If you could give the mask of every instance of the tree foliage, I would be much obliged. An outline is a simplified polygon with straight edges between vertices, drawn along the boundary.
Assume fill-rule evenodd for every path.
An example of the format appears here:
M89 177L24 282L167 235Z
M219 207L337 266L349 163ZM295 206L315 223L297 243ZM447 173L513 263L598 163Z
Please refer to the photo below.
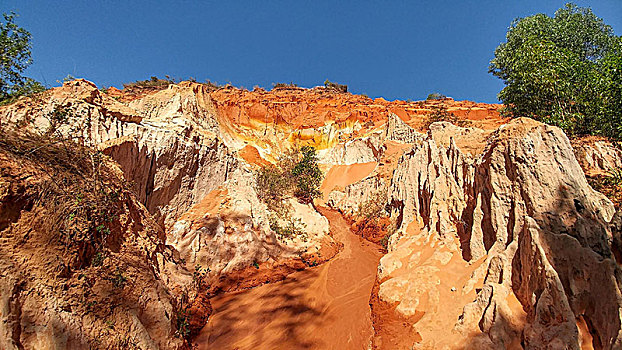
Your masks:
M15 22L16 13L4 13L3 19L0 23L0 103L4 103L17 97L23 95L43 91L42 85L35 81L22 75L25 69L32 63L31 54L31 34L26 30L18 26Z
M302 157L294 166L291 171L291 173L295 180L295 188L294 195L305 202L310 202L321 195L320 188L323 175L318 166L318 160L315 148L308 146L302 146L299 151Z
M553 17L542 14L516 19L511 25L506 36L507 41L496 48L494 58L490 63L489 72L504 81L505 87L498 95L505 105L505 113L517 117L530 117L562 127L569 134L600 134L617 137L622 136L617 126L621 120L620 105L621 39L613 34L613 29L592 13L589 8L580 8L572 4L558 10Z

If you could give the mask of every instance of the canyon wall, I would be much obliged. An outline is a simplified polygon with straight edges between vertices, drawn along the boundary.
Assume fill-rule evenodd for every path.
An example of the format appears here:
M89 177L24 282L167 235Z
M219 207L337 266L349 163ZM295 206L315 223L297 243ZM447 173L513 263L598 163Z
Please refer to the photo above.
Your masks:
M498 115L499 106L452 100L409 102L369 98L321 89L242 90L233 88L214 89L202 84L186 82L138 95L99 91L94 84L80 79L0 109L0 124L44 133L49 129L98 149L116 163L133 193L132 212L145 211L125 231L143 232L141 221L153 217L153 231L127 239L127 260L135 249L148 252L134 263L153 273L135 276L150 288L136 304L148 310L149 316L131 321L133 329L120 328L140 341L140 347L180 348L183 342L174 337L173 313L181 290L191 285L196 272L207 274L202 296L243 289L284 278L287 274L329 260L340 248L329 232L329 222L313 205L327 205L339 210L355 223L370 202L378 207L374 217L364 219L382 222L371 235L375 241L387 243L370 298L375 336L371 346L380 349L440 348L613 349L622 347L620 257L622 217L609 199L591 187L585 175L602 175L622 165L620 150L607 140L570 141L561 130L526 118L507 120ZM316 146L326 178L322 186L324 197L309 205L292 201L293 217L306 222L306 237L279 238L270 228L269 210L257 195L254 172L261 166L275 161L284 150L301 145ZM3 278L3 334L11 340L2 346L34 345L41 330L28 328L35 305L51 302L54 297L23 299L29 283L12 262ZM60 317L62 326L49 340L85 322L63 314L65 306L57 305L35 317L37 328ZM427 115L440 105L457 116L464 126L438 121L426 127ZM1 262L14 261L27 252L6 249ZM1 227L4 234L33 223L14 221ZM66 342L82 348L92 340L75 336ZM133 313L132 305L113 319L115 324ZM208 303L198 296L196 308L208 313ZM106 325L100 322L84 333L102 332ZM8 167L13 177L8 183L17 183L16 168ZM0 247L6 248L17 241L6 241ZM38 271L44 263L24 271ZM148 240L150 234L158 237L155 243Z

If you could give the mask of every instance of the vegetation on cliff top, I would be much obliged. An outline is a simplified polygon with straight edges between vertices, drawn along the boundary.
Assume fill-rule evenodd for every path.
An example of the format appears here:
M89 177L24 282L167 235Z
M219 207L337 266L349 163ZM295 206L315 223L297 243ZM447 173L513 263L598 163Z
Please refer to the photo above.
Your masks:
M557 11L553 17L542 14L516 19L511 25L507 33L507 41L496 48L494 58L490 63L489 72L504 81L505 87L498 95L505 105L505 113L515 117L531 117L561 127L570 135L597 134L620 139L622 135L622 39L614 34L613 29L592 13L590 9L569 4Z

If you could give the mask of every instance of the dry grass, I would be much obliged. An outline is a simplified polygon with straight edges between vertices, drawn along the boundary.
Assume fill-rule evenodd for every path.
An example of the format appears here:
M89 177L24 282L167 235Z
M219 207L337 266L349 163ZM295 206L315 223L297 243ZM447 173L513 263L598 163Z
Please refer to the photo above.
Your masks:
M54 130L49 129L41 134L29 131L4 128L0 133L0 150L9 156L11 160L19 163L24 168L37 169L42 175L42 180L37 182L34 198L28 199L45 208L47 215L41 218L43 224L40 228L43 232L47 232L50 242L55 241L65 248L72 255L76 254L73 268L79 268L90 262L97 252L100 252L112 230L119 227L118 216L123 210L122 204L129 196L126 184L108 167L106 156L101 153L83 145L81 140L64 137Z

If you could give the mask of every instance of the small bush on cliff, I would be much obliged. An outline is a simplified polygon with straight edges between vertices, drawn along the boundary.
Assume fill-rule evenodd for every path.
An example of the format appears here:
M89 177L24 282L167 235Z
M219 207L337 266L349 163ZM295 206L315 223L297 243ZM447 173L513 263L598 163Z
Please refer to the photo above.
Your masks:
M388 197L386 187L372 194L367 201L360 204L358 210L354 215L354 219L353 228L356 233L366 239L377 243L386 249L389 237L395 232L396 226L389 216L387 205Z
M427 129L432 123L444 121L449 122L457 126L465 127L469 125L469 121L459 119L456 115L452 113L447 111L447 106L431 106L432 111L426 117L423 122L424 122L423 126Z
M429 94L426 99L427 100L442 100L447 98L447 96L436 92Z
M339 84L335 82L332 82L327 79L324 83L324 85L327 90L331 90L344 93L348 92L348 85L343 84Z
M280 89L297 88L298 86L298 85L292 82L288 83L273 83L273 89Z
M295 237L299 237L302 241L307 241L308 237L305 230L306 226L299 218L294 218L290 215L289 211L286 211L283 217L280 218L272 214L269 219L269 224L272 231L281 239L291 239ZM279 224L279 220L284 221L284 225Z
M123 84L124 88L129 89L138 87L141 88L164 88L171 84L175 84L175 81L166 75L166 79L161 79L155 76L151 76L149 80L139 80L134 82Z
M322 194L319 189L323 178L323 174L318 165L318 160L315 148L310 146L301 146L303 147L290 149L278 158L277 165L270 165L260 168L256 174L256 190L260 199L265 203L273 214L270 218L270 228L281 237L290 238L294 236L304 237L304 224L291 217L291 206L287 203L288 198L294 197L305 203L309 203ZM281 225L278 221L284 221L285 225Z

